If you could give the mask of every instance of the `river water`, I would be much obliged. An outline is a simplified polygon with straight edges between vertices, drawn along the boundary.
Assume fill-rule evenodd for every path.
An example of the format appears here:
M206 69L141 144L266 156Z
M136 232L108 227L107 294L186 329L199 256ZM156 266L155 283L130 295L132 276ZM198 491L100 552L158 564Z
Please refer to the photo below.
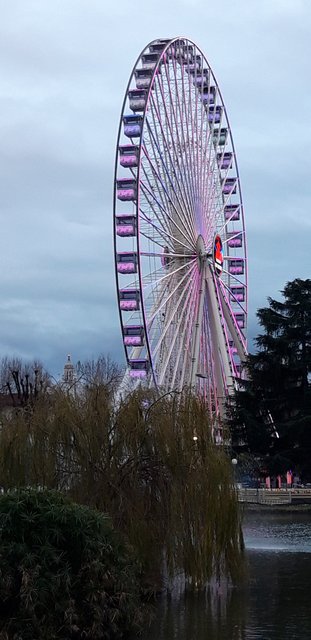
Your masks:
M220 590L215 588L209 595L173 595L169 601L166 597L156 607L155 618L151 628L143 635L144 640L311 640L311 513L303 514L249 513L245 519L244 527L247 561L247 578L244 586L227 589L224 585Z

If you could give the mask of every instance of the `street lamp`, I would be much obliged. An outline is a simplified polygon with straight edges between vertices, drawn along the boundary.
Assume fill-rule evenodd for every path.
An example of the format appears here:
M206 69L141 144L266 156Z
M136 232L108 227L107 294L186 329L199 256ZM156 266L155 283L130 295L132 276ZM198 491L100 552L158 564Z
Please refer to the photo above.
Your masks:
M233 467L233 475L234 485L236 485L236 467L238 463L238 460L236 458L232 458L231 462Z
M167 392L158 397L155 401L151 403L148 407L144 417L144 421L147 422L147 418L149 417L150 412L153 407L165 397L169 395L175 394L179 394L182 392L176 389Z

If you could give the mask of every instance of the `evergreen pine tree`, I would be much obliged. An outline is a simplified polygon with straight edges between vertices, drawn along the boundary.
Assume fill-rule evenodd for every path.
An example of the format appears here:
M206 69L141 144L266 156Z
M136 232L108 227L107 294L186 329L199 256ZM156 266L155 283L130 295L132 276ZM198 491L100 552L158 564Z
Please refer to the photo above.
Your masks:
M271 472L281 473L292 467L303 474L305 479L311 478L311 388L310 384L311 366L311 280L296 279L287 283L282 293L284 300L280 302L268 297L269 307L258 309L257 316L263 331L255 340L257 352L248 356L245 369L247 378L236 393L231 415L232 437L235 446L250 451L256 455L264 455L268 457Z

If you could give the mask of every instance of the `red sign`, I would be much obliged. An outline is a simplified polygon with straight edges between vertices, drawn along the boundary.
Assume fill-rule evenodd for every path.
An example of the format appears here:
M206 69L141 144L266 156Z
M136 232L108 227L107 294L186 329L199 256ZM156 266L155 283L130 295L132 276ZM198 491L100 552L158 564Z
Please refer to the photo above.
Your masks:
M223 267L223 254L222 241L219 235L215 235L214 246L214 265L217 275L220 275L222 271Z

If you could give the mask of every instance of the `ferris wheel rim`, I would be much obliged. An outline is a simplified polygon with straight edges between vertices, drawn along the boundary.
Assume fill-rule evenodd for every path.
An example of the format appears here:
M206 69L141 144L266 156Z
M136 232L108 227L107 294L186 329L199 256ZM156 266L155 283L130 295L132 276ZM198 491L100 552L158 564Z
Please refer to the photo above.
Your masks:
M142 116L142 133L144 130L147 112L154 80L161 64L161 59L173 44L179 41L185 41L188 47L192 45L199 52L211 75L215 84L224 114L233 155L234 165L236 172L236 181L238 192L238 199L242 221L242 230L239 232L244 234L245 238L243 251L245 252L243 258L245 265L244 279L241 283L245 288L246 298L246 302L244 306L244 312L247 317L247 255L244 213L239 173L238 166L231 128L222 94L212 69L202 50L191 40L183 36L178 36L167 41L157 62L154 68L151 81L147 92L145 105ZM142 153L143 135L140 136L139 143L139 155L137 173L137 181L138 187L136 207L137 225L136 241L138 261L137 267L138 271L139 288L141 295L141 311L145 333L147 353L151 364L151 371L154 383L157 388L158 382L153 365L153 355L149 339L147 314L145 309L144 290L142 271L140 244L140 233L139 229L140 219L139 209L140 197L141 157ZM134 77L135 71L144 54L151 46L160 41L157 39L151 41L141 52L137 59L130 75L122 106L119 126L115 164L114 195L114 219L116 214L116 193L118 160L118 151L122 127L122 118L124 115L129 90ZM121 327L124 326L120 302L118 301L119 312ZM115 264L116 264L117 247L116 236L114 232L114 242ZM117 290L119 290L119 277L116 266L115 270L116 276ZM128 350L125 347L126 358L129 364ZM239 278L235 278L238 283Z

